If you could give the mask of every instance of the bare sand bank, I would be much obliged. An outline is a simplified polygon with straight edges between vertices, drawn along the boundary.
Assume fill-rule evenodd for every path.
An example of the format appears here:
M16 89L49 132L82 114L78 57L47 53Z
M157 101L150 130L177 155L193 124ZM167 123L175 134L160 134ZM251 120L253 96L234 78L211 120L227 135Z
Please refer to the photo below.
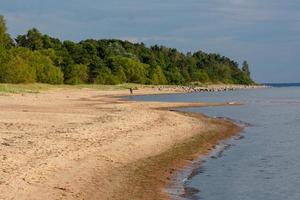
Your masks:
M128 90L108 91L103 91L88 89L51 89L53 90L35 94L14 94L0 96L0 199L135 199L168 199L167 194L163 193L162 188L172 180L172 175L175 170L188 163L197 155L207 153L219 140L227 138L239 132L240 128L228 121L213 119L200 115L169 111L168 108L194 106L220 105L219 104L189 103L136 102L123 100L117 97L128 94ZM167 93L156 89L146 88L134 92L138 95L143 94Z

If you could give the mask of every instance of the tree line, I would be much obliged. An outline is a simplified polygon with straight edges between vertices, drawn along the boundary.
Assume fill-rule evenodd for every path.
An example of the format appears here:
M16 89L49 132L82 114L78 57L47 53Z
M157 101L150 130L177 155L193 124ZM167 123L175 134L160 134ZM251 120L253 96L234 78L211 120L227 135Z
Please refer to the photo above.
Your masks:
M133 43L126 41L111 39L94 40L90 39L84 40L77 43L68 40L64 41L49 36L41 33L35 28L30 29L26 34L18 36L13 40L7 32L5 18L0 15L0 82L5 83L32 83L36 82L54 84L81 84L85 83L98 84L119 84L124 83L157 84L172 84L181 85L194 83L255 84L250 75L249 64L245 61L240 69L238 63L228 58L218 54L206 53L202 51L183 53L175 49L156 45L149 47L142 43Z

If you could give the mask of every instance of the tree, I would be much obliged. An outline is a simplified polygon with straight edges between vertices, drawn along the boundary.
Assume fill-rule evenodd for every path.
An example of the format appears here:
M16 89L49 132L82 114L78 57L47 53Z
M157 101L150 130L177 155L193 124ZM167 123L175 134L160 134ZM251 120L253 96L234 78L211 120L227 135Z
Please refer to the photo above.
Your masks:
M147 68L150 66L131 59L125 59L124 62L124 67L123 67L127 80L127 82L144 84L145 83L147 82Z
M12 46L13 46L13 42L8 33L7 32L6 22L3 16L0 15L0 48L2 48L6 49Z
M81 64L88 65L90 61L89 58L90 56L86 49L83 48L83 45L74 43L75 42L69 41L64 41L63 45L68 52L71 57L72 57L73 61L77 64Z
M6 34L7 29L5 20L3 16L0 16L0 45L5 45L6 41L7 33Z
M57 84L62 84L63 82L63 74L59 67L54 66L52 60L48 57L39 52L35 51L37 52L34 52L30 60L29 64L33 66L35 68L36 74L36 81L40 83Z
M30 49L33 50L40 50L44 48L43 41L43 35L35 28L33 28L29 30L26 35L19 35L16 39L17 45L21 47L25 47Z
M63 83L63 74L59 68L53 65L51 59L40 52L36 51L33 52L26 48L12 48L5 54L6 60L0 66L0 82L13 83L32 83L36 82L54 84L59 84Z
M92 83L107 84L115 84L129 82L145 84L189 84L190 82L215 83L254 84L250 76L249 64L245 60L241 69L239 68L238 63L224 56L213 53L206 53L202 51L183 53L175 49L156 45L149 48L144 43L135 43L114 39L109 39L97 40L89 39L78 42L60 40L41 33L35 28L30 29L25 35L20 35L15 39L16 45L13 42L7 32L6 24L4 18L0 16L0 82L39 82L55 84L59 84L63 82L70 84Z
M104 66L99 69L99 73L97 77L96 78L96 83L99 84L103 84L112 85L117 84L118 81L112 73L110 69L108 67Z
M204 70L198 69L193 73L193 81L197 81L203 83L205 83L209 81L209 78L207 74Z
M139 61L132 59L120 56L113 56L115 57L110 57L107 61L107 63L110 68L115 75L121 69L122 69L126 77L127 82L136 83L140 83L142 84L147 82L147 73L149 66L149 65L141 63Z
M66 69L65 79L65 83L74 85L77 84L82 84L86 82L88 77L88 69L86 65L79 64L76 64L69 66L67 70Z
M150 83L156 85L162 85L167 83L167 81L162 69L161 68L160 66L156 66L153 68L152 69L150 73Z
M167 74L168 83L170 84L174 84L179 85L184 83L184 80L178 68L171 68L167 71L166 76Z
M60 67L61 67L61 66L63 62L63 58L59 55L58 56L58 51L53 50L55 49L49 48L51 49L40 50L39 52L45 56L51 59L52 62L55 66Z
M8 50L8 49L11 45L12 44L11 39L7 33L7 29L6 24L4 17L0 15L0 82L6 82L7 79L6 74L8 67L8 65L12 58Z
M242 71L249 77L250 77L250 73L249 64L248 65L247 61L245 61L243 62Z
M96 82L96 78L97 78L100 72L100 68L101 69L106 66L104 62L99 57L95 56L91 61L88 66L89 70L89 83L94 83Z
M117 83L125 83L127 82L127 78L125 73L122 67L118 67L115 72L114 75L115 73L115 79Z
M18 49L17 51L13 49L13 50L9 52L10 59L5 64L1 65L0 70L0 81L4 83L34 83L36 80L36 76L35 69L29 64L28 60L25 60L24 57L31 56L30 54L30 50L29 52L25 49Z

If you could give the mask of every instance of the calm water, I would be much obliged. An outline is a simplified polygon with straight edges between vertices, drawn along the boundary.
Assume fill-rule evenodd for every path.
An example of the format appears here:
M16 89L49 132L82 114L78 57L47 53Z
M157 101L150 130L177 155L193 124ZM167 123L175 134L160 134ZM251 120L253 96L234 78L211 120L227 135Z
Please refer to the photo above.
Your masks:
M198 189L199 192L184 198L175 198L179 199L230 200L296 200L300 199L300 87L283 87L275 88L241 91L213 93L203 93L164 95L141 97L133 97L138 100L163 101L184 101L191 102L200 101L211 102L236 101L244 103L244 106L232 107L224 107L190 108L185 110L204 113L210 116L226 117L251 124L251 126L246 127L241 140L233 139L223 142L231 146L219 156L217 157L207 157L201 167L200 173L197 174L190 179L184 182L185 187Z

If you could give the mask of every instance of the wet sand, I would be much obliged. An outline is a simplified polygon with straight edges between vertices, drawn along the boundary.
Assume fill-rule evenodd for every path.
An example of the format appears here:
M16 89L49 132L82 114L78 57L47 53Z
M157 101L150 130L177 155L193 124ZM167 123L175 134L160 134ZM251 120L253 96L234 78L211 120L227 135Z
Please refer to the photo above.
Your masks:
M208 118L202 115L176 112L169 110L178 107L220 105L222 104L194 103L133 102L118 97L128 95L128 90L101 91L90 89L52 89L52 90L35 94L12 94L0 96L0 160L0 199L128 199L169 199L168 195L164 191L165 186L171 183L176 170L187 164L196 157L209 151L221 140L232 136L240 131L239 127L228 121ZM146 88L136 91L135 95L161 93L167 92L154 89Z

